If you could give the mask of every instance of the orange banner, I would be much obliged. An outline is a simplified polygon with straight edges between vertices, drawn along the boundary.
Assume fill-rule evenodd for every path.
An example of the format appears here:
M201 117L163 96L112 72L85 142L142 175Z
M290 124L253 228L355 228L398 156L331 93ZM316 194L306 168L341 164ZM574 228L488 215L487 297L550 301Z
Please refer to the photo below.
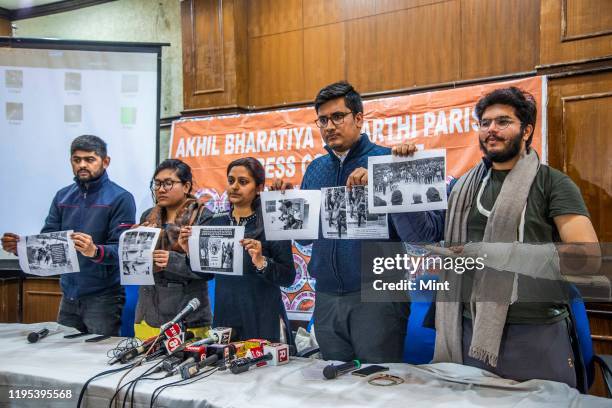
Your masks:
M299 185L306 168L313 159L325 153L319 130L314 123L316 113L312 107L267 112L180 120L173 122L169 156L183 160L192 167L199 197L213 205L218 210L226 207L226 168L229 162L241 157L251 156L260 160L265 167L267 180L278 177ZM537 101L538 116L532 144L545 162L546 157L542 155L543 137L545 126L545 114L542 103L545 98L545 77L534 77L525 79L479 85L439 91L364 101L365 120L363 129L374 143L387 146L408 142L417 144L424 149L447 148L447 176L460 177L481 158L473 109L479 98L498 87L516 86L531 93ZM289 296L285 303L290 306L303 292L297 291L295 296ZM302 302L301 310L312 303L310 297L308 302ZM307 284L308 276L301 276L302 282ZM295 256L300 256L301 251L296 251Z

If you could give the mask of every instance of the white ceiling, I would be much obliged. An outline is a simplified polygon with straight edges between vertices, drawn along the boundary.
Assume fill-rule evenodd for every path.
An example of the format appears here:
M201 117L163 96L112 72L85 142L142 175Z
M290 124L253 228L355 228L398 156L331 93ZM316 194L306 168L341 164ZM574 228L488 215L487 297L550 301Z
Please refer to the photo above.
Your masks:
M12 10L23 8L27 8L35 6L43 5L51 3L55 3L59 0L0 0L0 7L5 9Z

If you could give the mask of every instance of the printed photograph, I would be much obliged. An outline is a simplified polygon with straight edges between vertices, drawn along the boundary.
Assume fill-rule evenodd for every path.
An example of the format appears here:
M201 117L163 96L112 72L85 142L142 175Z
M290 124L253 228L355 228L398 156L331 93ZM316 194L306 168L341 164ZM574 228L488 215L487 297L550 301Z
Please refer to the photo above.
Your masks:
M347 236L347 214L346 187L333 187L331 188L323 188L322 191L323 201L321 210L323 235L325 238L340 239Z
M296 198L294 199L270 200L265 202L265 211L271 222L272 228L279 230L298 230L303 229L305 224L308 222L309 210L309 204L304 198Z
M368 199L371 212L379 213L398 212L409 212L442 209L446 209L446 163L445 150L432 150L417 152L412 157L401 158L390 156L369 157L368 176L370 189Z
M318 237L319 220L321 201L321 190L288 190L283 193L279 191L265 191L261 193L262 207L264 226L267 240L313 239Z
M26 245L27 257L29 268L32 273L43 270L50 272L57 271L58 275L61 271L74 270L73 265L69 255L69 239L67 231L56 232L29 236L26 237Z
M243 251L240 241L244 236L244 226L206 226L204 227L194 226L188 242L189 248L189 259L192 270L200 272L213 273L240 276L243 272L242 267Z
M234 230L218 230L220 231L208 230L200 230L199 246L200 250L200 265L203 270L213 270L217 272L233 273L234 243Z

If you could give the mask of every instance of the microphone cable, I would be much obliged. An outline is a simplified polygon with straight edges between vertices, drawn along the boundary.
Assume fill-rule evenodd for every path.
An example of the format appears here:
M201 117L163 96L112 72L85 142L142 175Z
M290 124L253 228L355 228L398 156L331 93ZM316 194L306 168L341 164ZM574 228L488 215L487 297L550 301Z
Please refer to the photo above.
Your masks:
M120 341L115 347L107 351L107 356L109 359L109 364L114 359L120 358L123 353L134 348L141 347L144 343L140 339L133 337L131 338L125 338Z
M111 374L124 370L126 370L131 368L137 363L132 363L134 364L109 370L97 374L92 377L85 382L80 392L77 404L77 408L80 408L86 390L90 382L104 375Z
M158 364L156 364L140 376L133 380L127 384L131 384L126 392L126 397L122 405L122 408L126 406L127 395L130 394L130 389L131 387L130 404L130 408L134 406L135 389L139 381L143 380L158 381L167 378L167 374L160 377L152 377L150 376L157 373L155 372L148 373L153 370L167 359L172 356L168 356L160 361Z
M151 351L155 345L161 338L163 332L160 332L153 342L149 347L144 355L134 363L131 367L119 380L115 389L115 395L118 394L121 387L121 384L123 380L133 369L142 364L147 356ZM109 408L113 407L112 406L112 398L109 404ZM114 405L117 406L117 403ZM118 403L118 398L117 401Z
M219 371L219 367L213 367L206 370L189 379L181 379L171 383L165 384L159 387L154 390L151 397L150 408L154 407L155 402L164 390L168 388L177 386L188 385L195 382L208 377L215 373L215 372Z
M120 400L120 392L126 387L128 387L128 390L125 395L124 401L122 406L125 406L125 402L131 386L136 382L142 379L158 380L166 377L154 378L144 378L147 376L155 373L153 371L171 356L166 356L149 368L143 373L134 379L127 382L116 389L114 394L109 402L109 408L111 408L114 400L117 399L117 404ZM132 364L135 365L139 363L142 364L140 360Z
M118 404L121 399L119 396L122 389L128 387L125 393L122 405L122 408L126 406L129 395L131 391L131 399L130 406L133 406L134 391L138 381L145 379L155 381L167 378L167 376L157 378L147 377L157 372L157 368L167 360L173 357L175 353L182 349L179 348L163 358L160 361L149 368L143 373L134 379L124 384L119 387L121 382L129 372L125 374L121 378L115 393L109 403L109 408L112 408L112 402L116 397L117 399L115 406ZM147 351L137 363L141 364L146 358L152 348L158 340L159 336L158 336Z

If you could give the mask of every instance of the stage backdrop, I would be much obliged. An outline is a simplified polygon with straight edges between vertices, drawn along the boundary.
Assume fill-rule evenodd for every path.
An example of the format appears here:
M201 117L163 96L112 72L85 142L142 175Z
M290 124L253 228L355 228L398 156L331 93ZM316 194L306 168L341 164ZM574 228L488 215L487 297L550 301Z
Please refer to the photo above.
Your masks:
M198 197L216 211L226 208L226 168L228 163L240 157L254 156L265 165L268 180L278 177L299 185L306 168L313 159L326 153L319 131L314 122L316 114L312 107L258 113L187 119L173 122L169 156L187 162L193 169ZM374 143L388 146L408 142L417 144L421 149L445 148L447 152L447 176L458 178L481 158L473 109L478 99L485 94L499 87L516 86L534 94L538 107L537 124L532 145L540 154L542 161L546 163L546 77L533 77L525 79L471 86L447 90L364 101L365 120L363 130ZM310 254L310 247L294 246L294 257L297 273L296 282L285 291L284 300L291 319L309 320L314 304L314 282L307 274L306 267Z

